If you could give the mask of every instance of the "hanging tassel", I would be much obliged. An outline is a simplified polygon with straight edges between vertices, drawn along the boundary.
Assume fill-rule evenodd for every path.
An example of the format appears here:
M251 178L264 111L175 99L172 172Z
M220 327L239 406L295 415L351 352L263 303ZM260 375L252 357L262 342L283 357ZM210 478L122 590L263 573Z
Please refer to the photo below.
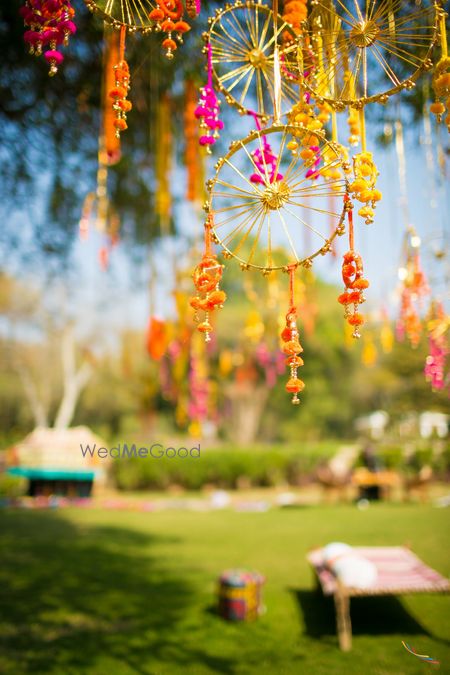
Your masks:
M210 314L217 308L221 308L226 300L226 293L219 287L223 272L223 266L218 262L217 257L212 251L212 236L211 229L213 225L213 217L210 213L204 227L205 232L204 247L204 253L201 261L194 270L193 277L194 285L197 292L190 300L190 305L195 311L194 320L198 323L197 330L205 335L205 341L209 342L211 339L212 326L210 322ZM198 311L204 312L204 320L200 321Z
M44 52L44 57L50 67L49 76L54 76L64 59L63 54L57 50L57 46L68 46L70 36L76 32L76 26L74 22L75 11L72 6L70 0L51 0L51 2L42 0L27 0L24 6L19 10L25 25L31 29L24 32L24 41L28 44L30 54L37 56L42 55L43 48L48 45L49 49Z
M283 353L287 356L286 363L290 370L290 377L285 387L287 392L293 394L292 403L297 406L300 402L298 394L303 391L305 385L303 381L298 378L297 371L304 363L299 353L304 352L299 340L299 334L297 326L297 309L295 303L294 283L295 279L296 265L290 265L287 269L289 276L289 309L286 315L286 323L281 335L282 346L281 347Z
M117 163L120 158L120 137L117 133L115 122L117 115L115 108L111 104L110 92L116 87L115 67L120 61L119 42L119 35L117 31L109 28L105 22L104 42L103 77L103 98L102 121L102 130L104 150L105 154L104 163L111 166Z
M114 123L116 137L120 139L120 133L128 128L126 120L127 114L132 108L131 102L127 100L128 93L130 89L130 78L129 67L125 59L125 48L126 28L123 24L120 29L119 46L119 61L114 67L115 85L109 92L109 96L114 101L112 107L115 113L115 118Z
M375 210L377 202L381 200L382 196L381 191L375 188L377 179L379 173L373 159L372 153L368 152L366 148L365 118L364 111L362 107L359 114L359 119L361 139L361 146L362 152L353 157L353 168L354 180L350 185L350 189L353 198L361 202L366 205L359 209L358 214L365 219L365 223L369 224L373 223Z
M157 0L157 7L150 12L149 18L155 22L155 30L161 31L166 34L161 46L166 50L166 58L173 59L177 46L177 42L181 44L183 41L183 35L190 30L189 24L183 20L184 9L181 0Z
M224 127L223 122L219 119L220 107L220 102L214 89L213 82L212 49L210 42L206 45L207 63L207 83L200 91L200 98L195 113L196 118L200 120L200 128L203 132L199 140L200 145L206 147L207 153L211 152L211 146L214 145L219 137L219 133Z
M343 256L342 277L345 286L344 291L338 298L339 303L345 307L345 317L349 325L353 327L353 338L360 338L359 328L364 322L364 317L358 312L359 307L365 300L363 291L369 287L369 283L363 276L363 265L361 256L354 251L354 236L352 203L346 195L344 201L348 217L349 229L349 251Z
M439 28L441 47L441 57L434 69L432 84L435 96L435 100L430 107L430 111L437 116L438 122L441 122L442 118L447 110L445 121L450 134L450 58L448 55L448 50L446 28L446 19L447 15L443 8L439 8L440 15L439 24Z
M185 88L185 101L184 124L185 146L185 163L187 175L187 183L186 198L192 202L203 202L203 158L201 154L198 150L199 137L198 128L195 117L196 101L196 90L192 80L187 80Z

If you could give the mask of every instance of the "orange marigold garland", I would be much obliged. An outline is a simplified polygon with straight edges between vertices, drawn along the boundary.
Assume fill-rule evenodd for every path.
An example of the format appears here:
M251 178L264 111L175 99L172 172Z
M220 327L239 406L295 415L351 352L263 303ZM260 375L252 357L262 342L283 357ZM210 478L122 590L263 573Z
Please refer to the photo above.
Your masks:
M193 279L197 294L190 299L190 305L195 311L194 319L198 323L197 327L198 331L204 334L206 343L211 340L210 334L212 331L212 326L210 322L210 314L217 308L221 308L226 299L226 293L219 287L223 272L223 266L218 261L217 257L212 250L212 242L211 229L213 225L213 215L209 214L205 226L205 244L204 253L201 261L196 267L193 273ZM204 318L201 322L198 312L204 312Z
M178 46L177 42L181 44L183 41L182 35L190 30L189 24L183 20L184 7L181 0L157 0L157 7L149 13L149 18L154 21L156 30L163 31L166 35L162 43L162 47L166 50L166 57L171 60Z
M185 162L187 177L187 182L186 199L192 202L201 201L203 194L203 158L198 148L199 140L199 134L197 122L195 116L195 110L197 106L197 91L193 81L189 79L186 81L185 96L184 126L185 146Z
M110 92L116 87L115 65L120 61L119 50L119 33L115 30L108 28L106 23L105 25L104 41L103 106L102 133L104 150L106 157L102 157L109 166L116 164L120 158L120 140L115 126L116 116L116 112L111 102Z
M298 395L304 389L305 385L303 381L298 378L297 371L304 363L299 353L304 352L299 340L299 334L297 326L297 309L295 305L294 292L294 283L296 264L287 267L290 278L290 296L289 309L286 315L286 324L281 334L281 348L283 353L287 356L286 363L290 370L290 377L285 387L287 392L293 394L292 403L297 406L300 402Z
M359 328L364 322L364 318L359 312L359 305L365 301L364 290L368 288L369 282L363 277L363 265L361 256L354 251L353 210L352 212L353 205L347 196L346 201L346 208L348 216L349 228L349 246L350 250L343 256L342 276L345 288L343 293L339 296L338 300L345 308L345 317L349 325L354 328L353 337L360 338Z
M307 18L307 0L285 0L284 6L283 19L292 26L296 34L301 34L302 24Z
M128 93L130 88L130 78L129 67L124 57L125 51L126 26L122 26L120 30L119 55L119 62L114 67L115 81L115 85L108 94L114 101L112 106L116 116L114 122L114 126L116 130L116 137L120 139L120 133L127 129L127 125L126 118L127 114L132 108L131 102L127 100Z

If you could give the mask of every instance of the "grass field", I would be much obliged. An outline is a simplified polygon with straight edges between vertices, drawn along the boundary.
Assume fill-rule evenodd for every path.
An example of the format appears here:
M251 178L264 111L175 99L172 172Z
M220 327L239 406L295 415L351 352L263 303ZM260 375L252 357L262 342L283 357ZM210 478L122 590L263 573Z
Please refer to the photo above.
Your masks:
M419 556L446 576L450 571L449 547L450 511L424 506L379 504L363 512L351 506L293 508L262 513L209 512L197 513L167 511L158 513L81 510L39 511L0 511L0 672L15 675L32 672L53 675L204 674L208 673L243 674L412 674L425 673L433 669L405 651L400 640L441 661L440 673L450 673L450 598L428 595L352 600L353 652L345 654L338 651L332 602L314 591L312 575L304 559L308 548L337 539L353 544L386 545L408 543ZM225 624L214 612L214 580L223 569L235 566L257 569L268 577L263 597L268 611L254 624Z

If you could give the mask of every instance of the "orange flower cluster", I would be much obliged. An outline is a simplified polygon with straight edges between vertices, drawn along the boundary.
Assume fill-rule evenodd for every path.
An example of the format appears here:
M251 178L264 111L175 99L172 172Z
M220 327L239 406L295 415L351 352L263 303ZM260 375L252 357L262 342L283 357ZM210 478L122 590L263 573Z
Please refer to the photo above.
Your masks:
M286 0L284 7L283 19L293 27L295 33L297 34L301 33L301 23L307 19L307 0Z
M116 117L113 123L116 130L116 137L120 139L120 133L128 128L126 120L126 115L132 108L132 103L127 98L130 87L130 79L129 68L127 63L124 59L114 66L115 85L108 94L113 100L113 107Z
M303 366L304 360L298 355L304 351L299 340L299 334L297 326L297 316L295 308L291 307L286 316L286 324L281 334L282 346L282 351L287 357L286 364L290 369L290 377L285 387L287 392L293 394L292 403L298 405L300 401L297 394L304 390L305 385L303 381L298 378L297 371L299 367Z
M354 327L353 337L359 338L360 336L358 329L364 322L364 318L358 311L359 305L366 301L362 291L368 288L369 282L363 278L363 263L360 255L351 250L344 255L342 270L342 276L345 287L344 292L339 296L338 301L345 306L345 317L350 325ZM353 311L349 308L353 305Z
M223 272L223 266L219 263L216 255L212 253L211 242L211 236L212 218L210 216L205 224L205 250L201 261L196 267L193 273L193 280L197 293L190 300L190 305L195 311L194 320L198 322L197 330L204 334L206 343L211 340L210 334L212 331L212 326L210 322L210 313L217 308L221 308L226 299L226 294L219 287ZM205 313L203 322L199 321L198 311L202 311Z
M182 35L190 30L189 24L183 20L184 7L181 0L157 0L157 7L150 12L149 17L156 24L155 28L167 34L162 43L162 47L166 50L166 58L172 59L177 48L177 42L182 43Z
M439 123L447 110L445 122L450 133L450 57L443 57L436 65L432 81L432 84L436 100L430 105L430 111L437 116Z
M353 171L355 179L351 184L350 188L353 197L366 205L359 209L358 214L365 219L365 224L373 223L374 211L377 202L381 200L382 196L381 191L375 188L377 178L379 174L370 152L361 152L353 157Z

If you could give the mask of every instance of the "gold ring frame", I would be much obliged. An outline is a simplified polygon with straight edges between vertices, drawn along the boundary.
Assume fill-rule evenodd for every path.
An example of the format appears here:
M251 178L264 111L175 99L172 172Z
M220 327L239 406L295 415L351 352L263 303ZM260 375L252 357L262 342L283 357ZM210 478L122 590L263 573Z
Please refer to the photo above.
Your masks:
M238 1L216 10L215 16L209 19L210 27L203 37L211 46L214 78L218 88L223 94L227 103L237 108L241 114L256 113L262 120L266 121L273 116L273 102L276 95L276 86L274 74L274 45L276 39L279 46L281 69L281 113L286 114L299 99L299 89L297 84L299 40L292 27L279 16L275 30L272 9L260 2Z
M85 4L91 12L96 14L102 19L113 26L114 28L119 29L124 25L129 33L137 32L147 34L153 31L154 22L149 18L149 14L155 7L155 3L148 0L84 0Z
M293 265L310 267L315 256L328 254L335 236L345 233L345 213L350 206L348 181L344 172L345 163L338 145L327 140L322 132L312 132L303 126L275 125L252 132L244 139L232 142L226 155L217 161L215 176L206 183L209 194L204 210L214 215L213 239L222 247L225 259L233 257L239 261L242 269L256 268L266 274ZM321 162L314 170L318 177L305 177L312 165L311 161L302 159L299 152L316 144ZM269 141L277 164L270 169L265 160L256 165L254 152L258 151L261 156ZM298 254L297 249L305 247L305 234L310 240L311 251ZM261 180L258 184L251 181L251 173L259 174ZM342 202L342 208L335 210L329 207L336 201ZM337 172L338 177L326 178L325 173ZM294 144L298 144L298 151L291 151Z
M431 54L438 37L440 5L432 2L422 3L411 11L409 4L400 0L315 0L312 11L304 27L303 42L311 46L315 63L302 82L318 101L325 101L339 111L348 106L360 108L371 102L386 103L390 96L403 90L413 88L416 81L422 73L432 68ZM301 69L308 71L310 62Z

